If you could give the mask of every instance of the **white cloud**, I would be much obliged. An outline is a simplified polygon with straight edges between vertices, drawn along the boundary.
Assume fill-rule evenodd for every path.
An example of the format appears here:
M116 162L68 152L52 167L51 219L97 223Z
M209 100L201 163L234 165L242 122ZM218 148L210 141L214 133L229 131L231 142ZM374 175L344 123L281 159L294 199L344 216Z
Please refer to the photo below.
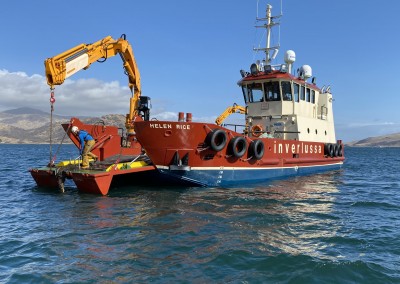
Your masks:
M129 112L129 105L131 93L127 86L121 86L118 81L106 82L91 78L92 79L80 79L76 80L68 79L60 86L56 86L54 91L56 100L54 104L54 113L58 115L73 116L101 116L107 114L125 114ZM23 72L10 72L0 68L0 106L0 111L23 107L28 107L41 110L46 112L50 112L50 89L46 82L46 77L36 74L29 76ZM178 112L165 111L165 106L168 106L168 102L161 99L155 99L156 107L151 110L151 116L158 120L165 120L174 121L178 120ZM192 121L214 122L217 116L207 117L194 117Z
M56 101L55 106L61 112L65 115L101 115L115 113L126 114L129 110L129 104L131 93L128 87L121 87L119 83L115 81L111 82L105 82L95 79L81 79L77 80L67 80L63 85L56 87L55 92Z
M378 127L395 126L399 126L399 124L398 123L390 122L384 122L375 121L371 122L358 122L350 123L346 126L350 128L368 127Z
M129 105L131 93L128 87L122 86L117 81L105 82L95 79L84 79L74 80L68 79L61 85L56 87L54 91L55 95L54 112L59 115L74 116L100 116L106 114L126 114L129 110ZM47 112L50 112L50 89L46 82L45 77L37 74L30 76L23 72L10 72L0 68L0 111L23 107L29 107Z
M9 72L6 70L0 70L0 85L1 87L0 92L1 102L0 106L3 110L7 109L27 106L34 107L38 107L42 102L42 108L43 107L45 100L43 95L46 91L46 85L43 77L38 75L29 76L23 72Z

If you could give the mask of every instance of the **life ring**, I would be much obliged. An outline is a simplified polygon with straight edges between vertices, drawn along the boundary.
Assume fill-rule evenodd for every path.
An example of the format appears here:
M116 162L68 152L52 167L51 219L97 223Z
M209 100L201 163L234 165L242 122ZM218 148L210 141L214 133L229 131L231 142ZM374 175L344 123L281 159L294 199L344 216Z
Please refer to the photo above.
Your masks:
M242 157L245 153L247 148L247 142L245 138L241 136L236 136L238 137L235 137L230 140L228 148L231 154L237 158L238 158Z
M221 129L215 129L213 130L207 134L206 141L206 143L210 146L212 150L216 151L220 151L226 146L227 140L227 135L225 131Z
M260 125L255 125L251 128L251 132L252 136L257 137L258 137L262 134L263 130L262 126Z
M252 156L256 159L259 160L263 157L264 153L264 143L260 140L253 140L250 144L249 148L249 152L251 156Z

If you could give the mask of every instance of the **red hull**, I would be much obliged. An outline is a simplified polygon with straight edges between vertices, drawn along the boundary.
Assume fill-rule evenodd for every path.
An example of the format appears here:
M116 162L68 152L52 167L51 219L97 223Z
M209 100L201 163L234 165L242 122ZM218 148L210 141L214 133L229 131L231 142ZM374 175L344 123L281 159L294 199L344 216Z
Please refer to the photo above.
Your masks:
M332 161L344 161L344 156L343 145L341 145L342 149L340 156L336 157L327 156L324 151L325 143L263 138L245 138L248 145L255 140L260 140L264 143L265 155L259 160L252 158L248 150L241 158L234 157L230 151L228 142L221 151L215 151L210 148L206 141L206 137L212 130L219 129L224 130L227 134L229 140L242 135L231 130L212 124L189 122L155 122L144 121L135 123L135 127L138 140L144 147L147 153L154 164L166 166L170 165L176 152L182 157L189 153L189 165L193 167L216 167L220 166L229 167L256 167L264 165L270 165L274 167L281 167L287 164L294 165L332 163Z
M199 184L208 185L224 184L225 180L223 176L228 170L231 176L227 177L226 184L244 181L251 181L251 177L243 175L251 175L251 170L275 170L271 176L278 177L282 175L293 175L287 169L293 169L296 173L299 168L333 168L340 167L344 160L344 152L342 143L334 144L341 148L339 154L331 156L326 153L326 144L318 142L311 142L263 138L256 138L243 135L229 129L212 124L191 122L171 122L143 121L135 123L135 128L138 140L143 146L147 154L157 168L165 173L183 177L196 179ZM221 149L214 150L222 145L213 146L208 137L217 130L225 132L227 140ZM238 150L233 148L235 144L230 142L239 139L245 140L246 149L242 150L243 156L237 157ZM255 140L261 141L263 145L263 157L258 156L250 149ZM221 177L212 177L209 173L213 171L216 176L220 168ZM263 177L257 176L253 180L261 181ZM211 180L202 182L202 176ZM240 170L242 174L237 174Z
M147 172L156 174L155 166L150 165L137 168L120 170L121 169L115 169L108 172L102 172L86 170L70 172L66 172L66 179L72 179L78 190L83 193L106 195L109 193L109 190L112 183L121 176L128 180L127 185L133 185L142 181L138 180L138 174L142 172ZM55 168L49 168L36 169L31 169L30 172L39 187L59 188L59 183Z

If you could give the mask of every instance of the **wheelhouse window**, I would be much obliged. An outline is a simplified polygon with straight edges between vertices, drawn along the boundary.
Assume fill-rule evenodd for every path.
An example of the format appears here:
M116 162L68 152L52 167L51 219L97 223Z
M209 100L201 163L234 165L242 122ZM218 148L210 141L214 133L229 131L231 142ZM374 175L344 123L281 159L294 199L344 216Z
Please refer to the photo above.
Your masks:
M311 90L311 103L315 104L315 90Z
M247 85L248 99L250 103L260 102L264 101L264 94L261 83L252 83L254 84L249 84Z
M306 88L306 101L309 102L310 102L310 88Z
M265 97L267 102L268 101L279 101L281 100L279 82L277 81L273 81L275 82L268 82L264 83Z
M301 86L300 89L300 99L304 101L305 99L305 86Z
M242 88L243 95L245 103L247 104L249 102L249 98L248 94L249 94L247 87L247 85L243 85Z
M287 81L281 81L281 85L282 95L284 101L292 101L292 93L291 82Z
M293 86L294 100L295 102L299 102L299 97L300 85L296 83L294 83Z
M262 84L260 83L251 83L253 84L249 84L242 87L244 98L245 96L245 100L246 104L248 102L252 103L253 102L259 102L263 101L263 93Z

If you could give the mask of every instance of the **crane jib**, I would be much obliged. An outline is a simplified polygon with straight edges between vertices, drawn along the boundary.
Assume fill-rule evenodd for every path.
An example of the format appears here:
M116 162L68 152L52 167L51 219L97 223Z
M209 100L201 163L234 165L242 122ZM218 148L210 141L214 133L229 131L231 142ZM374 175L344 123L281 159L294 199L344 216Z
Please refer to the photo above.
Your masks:
M86 48L66 58L65 61L66 63L71 61L80 56L83 54L87 53L88 51L88 49Z

